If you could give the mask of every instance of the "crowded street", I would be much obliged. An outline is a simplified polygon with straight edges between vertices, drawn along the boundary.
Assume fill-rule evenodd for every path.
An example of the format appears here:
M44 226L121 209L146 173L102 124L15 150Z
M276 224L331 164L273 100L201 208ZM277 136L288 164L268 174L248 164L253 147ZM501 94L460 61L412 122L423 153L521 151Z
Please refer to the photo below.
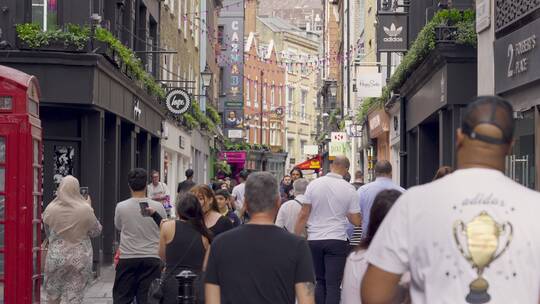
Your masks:
M540 1L524 0L121 0L0 0L0 304L222 304L484 304L540 304L540 137L540 54L536 46L540 28Z

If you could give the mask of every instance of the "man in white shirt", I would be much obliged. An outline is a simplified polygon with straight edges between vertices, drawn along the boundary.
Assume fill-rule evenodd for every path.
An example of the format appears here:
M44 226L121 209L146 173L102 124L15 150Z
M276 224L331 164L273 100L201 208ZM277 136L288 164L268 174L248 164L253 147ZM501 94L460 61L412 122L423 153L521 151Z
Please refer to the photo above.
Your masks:
M505 157L511 150L515 125L513 118L513 109L507 101L494 96L479 97L466 108L461 129L457 130L457 171L432 183L412 188L402 195L385 218L368 250L367 257L369 265L362 284L362 304L390 303L401 275L410 270L412 280L410 290L412 302L416 304L465 303L539 303L540 277L540 220L540 194L518 184L505 176Z
M170 197L168 188L166 184L160 181L160 175L158 171L152 170L151 177L152 181L147 187L147 194L149 198L155 201L162 203L167 213L168 218L170 216L170 212L172 207L170 203Z
M232 195L234 202L234 206L238 216L242 219L243 213L244 215L245 210L243 210L244 204L245 187L245 183L250 173L246 170L242 170L239 174L239 178L240 184L239 184L233 188Z
M358 203L358 196L354 187L342 178L348 171L350 163L346 156L337 157L332 163L330 173L311 182L308 186L305 194L306 200L302 206L295 229L295 234L301 235L307 225L307 231L308 241L312 254L317 283L315 293L316 303L336 304L340 303L340 287L347 255L349 251L346 228L348 222L358 226L361 225L360 209Z
M301 209L302 208L302 204L306 202L305 193L307 187L309 183L306 179L301 178L294 181L293 186L293 190L295 197L293 200L290 200L281 205L276 220L276 225L283 228L292 233L294 233L295 226Z

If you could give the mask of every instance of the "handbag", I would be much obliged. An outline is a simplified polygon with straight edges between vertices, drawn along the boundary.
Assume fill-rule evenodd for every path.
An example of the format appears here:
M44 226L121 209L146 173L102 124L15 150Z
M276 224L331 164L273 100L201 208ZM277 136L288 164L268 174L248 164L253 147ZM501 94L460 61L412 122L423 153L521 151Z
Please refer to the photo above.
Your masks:
M147 297L147 303L152 304L160 304L165 296L163 291L165 283L170 277L178 267L181 263L186 255L192 247L196 239L200 236L195 236L188 247L184 254L170 271L166 268L161 274L160 278L157 278L152 281L149 287Z

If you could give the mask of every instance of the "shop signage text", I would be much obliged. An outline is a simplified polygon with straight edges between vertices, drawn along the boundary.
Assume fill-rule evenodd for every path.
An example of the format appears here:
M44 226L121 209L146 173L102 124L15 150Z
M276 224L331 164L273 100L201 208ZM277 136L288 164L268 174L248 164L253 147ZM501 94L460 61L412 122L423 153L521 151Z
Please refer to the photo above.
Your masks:
M385 14L379 13L377 17L378 18L377 29L377 48L378 52L402 52L407 50L408 35L407 22L407 18L406 14L400 13Z
M362 73L358 75L358 79L357 86L358 84L357 96L362 97L380 97L382 92L383 82L383 78L381 73L376 72L374 73Z
M537 40L540 35L540 19L539 19L504 37L495 41L495 70L495 89L497 94L506 92L507 91L540 79L540 54L538 53Z
M166 104L167 108L172 114L179 115L183 114L188 111L191 107L192 103L190 94L185 91L186 90L180 89L173 89L167 93L166 98Z

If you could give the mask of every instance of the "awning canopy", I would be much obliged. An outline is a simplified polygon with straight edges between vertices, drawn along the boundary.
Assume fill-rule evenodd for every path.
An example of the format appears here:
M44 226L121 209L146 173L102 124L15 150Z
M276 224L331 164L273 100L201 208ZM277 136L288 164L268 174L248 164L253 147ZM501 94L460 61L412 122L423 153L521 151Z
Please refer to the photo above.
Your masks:
M301 170L320 170L321 168L322 160L320 155L318 155L314 157L296 165L295 164L295 168L297 168Z

